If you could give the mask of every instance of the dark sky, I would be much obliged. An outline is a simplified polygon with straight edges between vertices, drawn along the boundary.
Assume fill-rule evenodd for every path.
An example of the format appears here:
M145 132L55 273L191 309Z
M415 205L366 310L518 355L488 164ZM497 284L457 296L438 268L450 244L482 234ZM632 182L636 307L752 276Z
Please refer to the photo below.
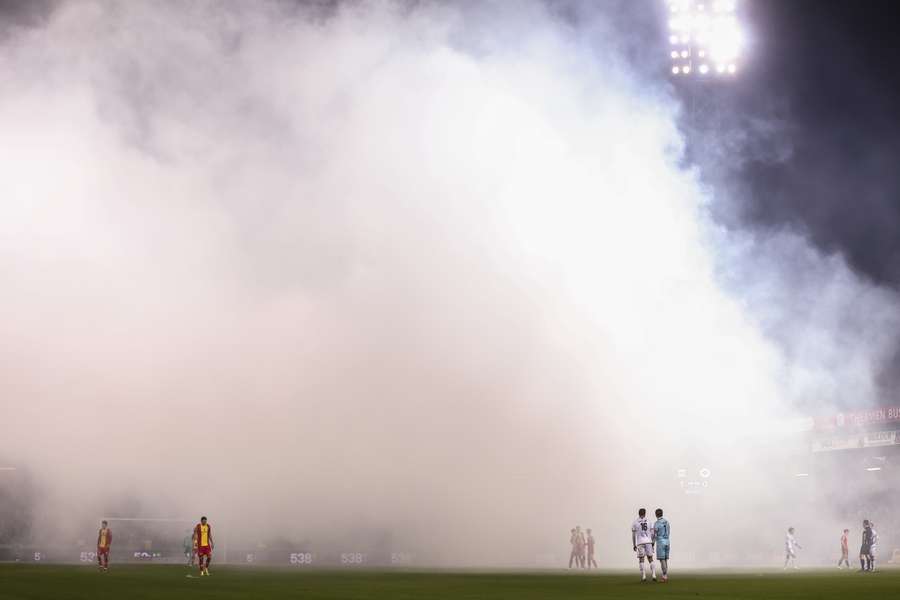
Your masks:
M854 2L822 0L743 0L754 41L743 76L733 101L733 109L764 118L773 116L784 125L778 146L791 150L786 159L779 160L774 147L734 169L730 178L742 192L738 219L743 226L766 227L790 226L806 231L815 245L828 252L841 251L855 270L881 285L900 286L900 41L896 2L881 0Z
M752 38L742 71L734 85L708 90L722 115L697 133L703 114L690 116L689 150L709 181L723 184L728 194L714 205L717 219L728 227L765 232L788 228L803 233L821 252L842 254L852 269L866 280L890 288L900 289L900 47L898 3L886 0L868 0L854 3L841 0L742 0L743 18ZM893 355L876 367L879 387L884 400L896 398L895 390L900 383L900 335L896 331ZM736 148L712 149L711 139L743 135L752 123L774 125L768 130L763 126Z

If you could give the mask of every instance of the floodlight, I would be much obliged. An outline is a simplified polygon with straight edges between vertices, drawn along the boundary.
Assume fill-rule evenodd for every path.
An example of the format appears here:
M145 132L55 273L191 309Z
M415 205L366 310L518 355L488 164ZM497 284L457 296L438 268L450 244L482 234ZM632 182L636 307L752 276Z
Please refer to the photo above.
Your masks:
M867 466L866 471L873 472L880 471L883 469L880 467L868 467Z
M810 475L807 473L797 473L795 476L795 477L802 478L808 477Z
M676 51L672 51L671 54L671 58L676 59L678 58L678 52Z
M699 72L704 75L708 73L709 69L707 65L705 64L701 64L699 68Z
M666 0L671 13L669 40L672 45L684 45L676 53L670 52L671 66L680 66L680 74L685 74L685 66L701 75L711 72L735 74L743 42L743 37L735 14L736 0ZM698 60L707 64L707 70L701 71L697 63L685 65L680 62L684 60Z
M683 73L686 74L690 74L691 70L691 69L690 65L684 65L682 68Z
M675 65L672 69L672 73L676 75L678 75L680 72L680 67L676 66Z

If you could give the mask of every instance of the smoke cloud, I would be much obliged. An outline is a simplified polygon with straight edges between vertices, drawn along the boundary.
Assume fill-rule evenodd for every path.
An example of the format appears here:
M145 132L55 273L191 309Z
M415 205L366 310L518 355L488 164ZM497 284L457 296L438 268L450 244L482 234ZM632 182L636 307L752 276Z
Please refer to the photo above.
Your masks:
M742 513L748 549L778 550L792 491L772 482L772 440L795 418L853 391L861 402L875 402L874 370L889 348L897 298L856 278L840 256L821 256L796 233L761 234L722 228L709 215L720 194L684 164L675 94L616 32L615 11L581 14L577 25L542 3L466 5L368 2L333 5L73 2L56 6L39 24L9 29L0 44L0 238L3 432L0 457L32 473L39 491L31 535L86 536L100 515L208 517L236 543L280 537L337 547L355 538L389 535L393 545L435 564L527 565L548 552L564 559L570 526L593 526L607 565L632 560L628 528L637 506L665 506L686 549L701 550L713 533L688 524ZM684 496L674 473L683 466L707 466L714 473L706 495Z

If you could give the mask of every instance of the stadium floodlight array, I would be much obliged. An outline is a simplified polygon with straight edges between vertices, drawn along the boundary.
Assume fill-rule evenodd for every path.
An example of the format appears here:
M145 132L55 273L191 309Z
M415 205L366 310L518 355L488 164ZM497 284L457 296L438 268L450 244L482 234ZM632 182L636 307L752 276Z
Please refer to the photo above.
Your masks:
M737 72L742 42L742 34L738 20L736 0L666 0L668 7L668 26L670 69L673 76L718 77L734 76Z

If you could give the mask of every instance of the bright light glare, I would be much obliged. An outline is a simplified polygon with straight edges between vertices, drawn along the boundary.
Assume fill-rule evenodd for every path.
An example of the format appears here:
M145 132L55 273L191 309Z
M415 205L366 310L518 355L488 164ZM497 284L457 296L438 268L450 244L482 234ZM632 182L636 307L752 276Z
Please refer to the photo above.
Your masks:
M699 68L699 72L702 74L707 74L709 70L708 66L706 64L702 64Z
M880 467L870 467L866 468L866 471L873 472L877 471L881 471L883 469Z
M716 0L713 4L713 10L718 13L724 13L733 12L735 7L734 0Z
M680 69L678 66L674 66L672 69L672 73L676 75L680 73Z
M677 51L672 51L671 54L671 58L675 59L679 58L677 57L679 56Z
M684 74L688 74L691 72L691 68L690 65L685 65L682 69Z
M727 60L736 58L740 52L743 41L742 36L735 22L731 20L721 19L716 19L717 23L711 28L709 38L709 48L711 55L723 60Z
M807 477L810 475L807 473L797 473L795 476L799 478Z
M709 59L712 64L709 69L721 73L735 74L737 69L736 65L744 44L744 39L735 12L736 0L709 0L705 1L687 0L673 0L668 3L674 14L668 23L672 31L669 37L671 43L675 44L679 41L687 47L686 52L679 52L677 56L670 53L672 60L686 59L692 55L704 59Z

